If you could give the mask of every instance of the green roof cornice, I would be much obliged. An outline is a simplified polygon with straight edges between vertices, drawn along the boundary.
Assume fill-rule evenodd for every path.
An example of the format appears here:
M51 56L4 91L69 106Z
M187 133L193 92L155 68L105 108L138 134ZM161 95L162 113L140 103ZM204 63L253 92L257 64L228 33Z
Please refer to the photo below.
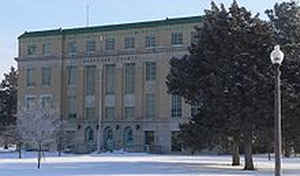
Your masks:
M53 30L47 30L41 31L27 32L27 31L23 33L23 34L18 37L18 39L25 38L34 37L49 36L59 35L63 32L62 31L61 29L57 29Z
M162 20L150 21L142 22L130 23L111 25L100 26L90 27L72 28L68 29L62 29L48 30L40 31L26 32L19 36L18 39L36 37L52 36L61 35L66 34L64 35L78 34L85 33L102 32L111 31L126 30L130 29L147 28L156 27L161 26L178 24L195 23L199 23L202 18L202 16L191 16L193 17L189 17L175 18Z

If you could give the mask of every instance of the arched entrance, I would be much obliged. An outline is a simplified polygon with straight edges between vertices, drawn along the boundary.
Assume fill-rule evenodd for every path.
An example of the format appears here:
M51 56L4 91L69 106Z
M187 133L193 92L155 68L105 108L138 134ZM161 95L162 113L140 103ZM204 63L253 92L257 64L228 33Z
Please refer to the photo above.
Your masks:
M134 144L133 131L131 127L127 127L124 129L123 138L123 143L125 148L130 146Z
M85 130L85 141L89 143L93 143L94 141L94 132L92 128L91 127L87 127Z
M103 134L104 144L104 149L107 150L112 151L114 147L113 135L113 131L111 127L106 127L104 130Z

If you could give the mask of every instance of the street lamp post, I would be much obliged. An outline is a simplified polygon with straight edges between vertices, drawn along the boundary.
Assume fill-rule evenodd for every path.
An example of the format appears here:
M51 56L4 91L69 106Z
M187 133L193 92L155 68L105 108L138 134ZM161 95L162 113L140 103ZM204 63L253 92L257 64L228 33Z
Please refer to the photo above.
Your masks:
M275 82L275 109L274 113L275 119L274 134L275 139L274 140L275 163L275 176L281 176L281 95L280 84L281 86L280 79L280 73L281 75L280 68L281 64L284 58L284 54L283 53L280 49L280 45L276 45L271 53L270 57L273 65L274 65L276 69Z

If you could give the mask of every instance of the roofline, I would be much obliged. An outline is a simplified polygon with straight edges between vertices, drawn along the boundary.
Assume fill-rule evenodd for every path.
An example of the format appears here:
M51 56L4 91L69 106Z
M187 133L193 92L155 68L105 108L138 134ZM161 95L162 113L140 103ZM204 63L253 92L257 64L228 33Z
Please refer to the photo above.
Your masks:
M96 26L90 27L84 27L65 29L60 28L58 29L37 31L25 32L18 37L18 39L34 37L50 36L54 36L66 34L66 35L79 34L85 33L102 32L111 31L126 30L130 29L147 28L162 26L169 25L181 24L192 23L196 23L201 21L203 17L201 16L189 16L191 17L170 18L172 19L167 18L164 20L146 21L142 22L128 23L119 24L111 25Z

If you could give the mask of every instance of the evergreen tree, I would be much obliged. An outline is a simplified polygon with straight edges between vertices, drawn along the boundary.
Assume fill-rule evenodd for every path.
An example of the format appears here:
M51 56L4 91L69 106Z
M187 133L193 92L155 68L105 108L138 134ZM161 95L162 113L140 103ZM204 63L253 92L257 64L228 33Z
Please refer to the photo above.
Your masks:
M282 78L284 140L287 150L289 145L295 145L299 139L299 131L296 124L299 124L299 90L300 86L299 67L299 28L299 8L294 1L274 5L274 10L267 10L270 21L262 21L258 15L253 16L246 8L240 6L235 1L227 11L222 4L220 8L213 2L210 10L206 10L202 20L203 24L201 27L196 27L196 42L191 45L189 54L180 59L172 58L170 62L171 66L170 72L167 78L167 84L169 93L182 96L190 104L202 103L201 113L191 119L189 123L181 125L183 134L187 132L183 129L194 128L193 131L210 130L210 138L217 138L222 134L244 143L245 161L245 170L254 170L252 155L252 143L254 139L258 142L267 144L269 153L272 149L274 118L274 76L275 71L269 59L269 55L274 45L280 44L286 57L282 66ZM193 143L188 143L196 147L201 146Z
M16 123L17 102L17 72L14 67L11 67L9 73L4 73L4 78L1 83L0 86L0 127L2 132L2 136L5 140L5 146L10 141L11 143L14 138L12 134L10 134L11 129Z
M167 84L169 93L179 95L185 98L188 103L193 104L201 102L203 106L201 110L208 113L209 115L200 116L200 114L195 118L203 118L203 125L209 127L208 130L215 129L216 133L211 133L210 136L223 134L243 140L245 155L245 170L253 170L254 166L252 156L252 146L253 134L260 122L266 120L270 120L271 115L267 116L264 114L269 114L273 112L273 92L273 71L269 58L269 54L273 48L274 42L272 32L272 26L268 23L259 19L258 15L253 16L245 7L239 7L235 0L228 11L222 4L220 8L212 2L211 10L206 10L202 21L203 25L196 28L197 35L196 42L191 45L190 50L190 54L180 59L173 58L170 62L171 66L170 72L167 78Z

